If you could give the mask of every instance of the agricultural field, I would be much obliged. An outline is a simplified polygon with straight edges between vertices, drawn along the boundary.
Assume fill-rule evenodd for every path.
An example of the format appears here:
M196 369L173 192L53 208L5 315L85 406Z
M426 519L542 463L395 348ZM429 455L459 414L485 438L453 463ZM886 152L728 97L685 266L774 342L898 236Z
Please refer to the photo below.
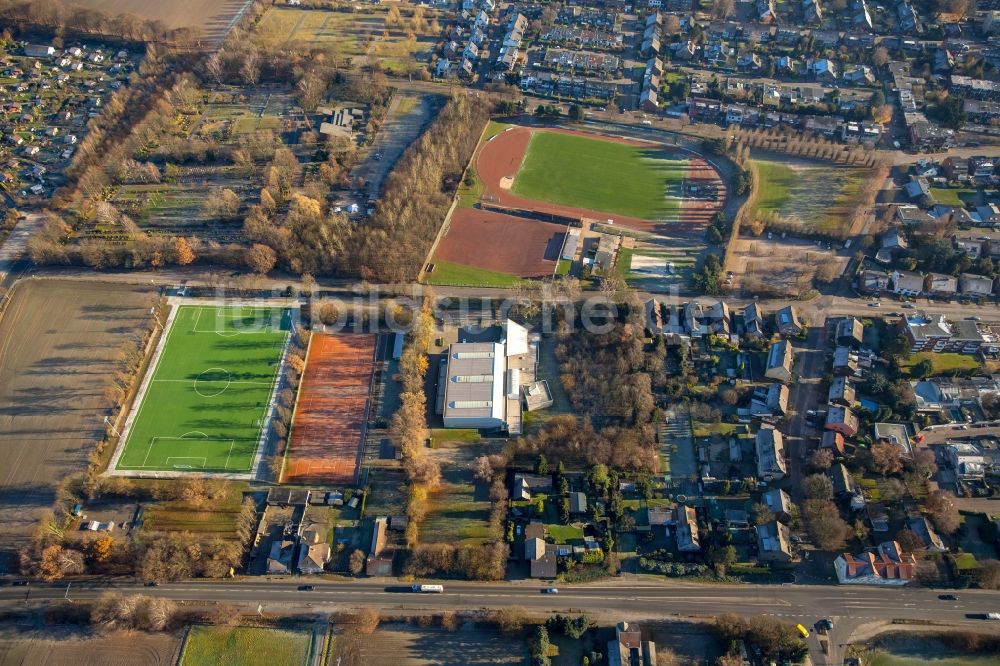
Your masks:
M657 220L676 216L680 208L681 186L687 174L688 160L651 146L640 146L563 133L541 131L532 133L522 165L514 176L512 192L519 197L649 220Z
M0 633L0 664L20 665L39 664L63 664L72 663L81 666L102 666L110 664L143 664L149 666L172 666L176 664L181 645L180 637L171 634L123 633L98 636L73 637L54 639L51 630L33 636L22 627Z
M306 366L297 401L283 479L287 483L354 484L357 479L368 416L369 397L375 361L377 334L351 334L331 335L316 333L311 337Z
M248 0L171 0L167 2L158 2L154 0L73 0L76 6L104 12L112 16L124 13L134 15L150 21L158 21L170 28L201 28L207 41L214 43L219 43L237 19L242 10L249 4Z
M0 508L8 518L0 526L0 540L5 548L16 548L33 532L38 516L52 505L56 485L69 474L84 470L96 442L104 436L103 416L110 413L111 403L104 393L111 386L114 373L120 369L119 356L124 343L140 341L145 330L151 325L150 309L156 302L156 295L147 289L113 284L29 279L16 286L12 299L0 318L0 449L4 462L0 476Z
M397 666L433 666L446 664L450 666L482 666L490 664L522 664L526 648L522 640L503 635L493 630L462 627L457 632L448 632L442 628L418 627L407 625L388 624L380 626L373 636L361 642L361 650L366 664L393 664Z
M782 223L800 225L804 231L837 235L845 230L857 201L867 170L799 160L774 161L765 159L751 160L751 168L756 174L758 195L750 213L757 218Z
M412 17L401 17L398 23L391 24L389 7L351 8L345 11L314 10L285 7L275 7L268 12L258 26L255 37L266 48L282 47L300 51L324 50L328 55L348 63L362 64L370 57L377 57L388 74L407 75L425 67L438 40L441 28L430 21L423 21L421 30L413 30Z
M195 626L190 629L180 661L180 666L234 666L264 664L271 666L302 666L307 663L310 650L311 636L308 632L250 627L221 627Z
M291 324L290 310L276 308L234 308L201 306L180 306L174 313L158 356L143 387L144 391L127 422L114 470L125 474L151 471L250 474L267 421L268 414Z

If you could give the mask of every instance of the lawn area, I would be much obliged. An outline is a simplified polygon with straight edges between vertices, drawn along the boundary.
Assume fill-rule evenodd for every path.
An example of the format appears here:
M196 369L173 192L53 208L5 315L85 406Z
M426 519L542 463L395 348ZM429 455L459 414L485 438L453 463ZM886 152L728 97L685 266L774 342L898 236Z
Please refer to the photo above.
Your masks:
M553 542L557 544L570 544L576 542L583 543L584 534L583 529L569 525L553 524L546 524L545 528Z
M478 430L472 429L431 429L430 435L435 445L452 442L472 444L481 442L481 438Z
M426 518L421 525L420 540L425 543L481 544L489 540L494 536L489 526L489 514L492 505L490 501L476 501L470 470L460 470L446 476L447 481L428 497L428 510Z
M732 435L735 430L739 428L739 424L723 423L706 423L694 422L693 427L694 437L708 437L714 435L725 437Z
M613 142L554 132L538 131L532 133L525 158L514 180L513 193L521 197L649 220L664 219L679 209L680 186L687 173L688 160L671 158L665 153L650 147L631 146Z
M181 666L232 666L262 664L270 666L301 666L307 662L311 636L306 632L248 627L218 627L196 626L191 628L180 661Z
M125 471L142 470L247 473L251 471L291 326L291 311L278 308L238 308L181 306L170 324L164 346L156 361L145 393L130 418L124 445L116 469Z
M624 248L624 247L619 250L615 265L615 272L623 279L627 279L631 273L632 257L634 253L634 248Z
M977 190L970 188L931 188L931 193L936 202L943 205L959 207L964 207L968 204L975 203Z
M758 181L757 186L758 192L753 211L755 215L762 213L779 213L791 197L789 190L796 177L793 169L785 165L772 162L758 161L751 161Z
M912 354L901 364L902 370L909 371L914 365L928 359L932 365L932 376L944 375L978 369L979 364L974 357L968 355L952 353L917 352Z
M426 275L424 282L433 285L471 286L494 287L513 287L522 284L525 280L515 275L504 273L443 261L435 261L434 270Z

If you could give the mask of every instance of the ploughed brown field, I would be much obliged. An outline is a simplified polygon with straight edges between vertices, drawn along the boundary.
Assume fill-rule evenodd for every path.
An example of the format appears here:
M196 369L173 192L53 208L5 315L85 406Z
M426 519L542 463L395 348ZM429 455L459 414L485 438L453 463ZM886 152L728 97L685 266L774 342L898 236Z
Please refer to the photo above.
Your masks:
M156 297L146 288L72 281L27 280L17 286L11 302L0 319L0 460L0 513L6 517L0 524L0 555L17 548L32 534L38 516L53 504L56 485L68 474L84 470L97 439L104 435L103 420L111 401L104 395L118 366L116 360L123 343L131 337L140 337ZM0 556L0 570L6 562Z
M169 28L200 27L209 41L219 41L228 30L234 18L250 0L72 0L71 4L89 9L97 10L113 15L125 13L132 14L144 19L161 22Z

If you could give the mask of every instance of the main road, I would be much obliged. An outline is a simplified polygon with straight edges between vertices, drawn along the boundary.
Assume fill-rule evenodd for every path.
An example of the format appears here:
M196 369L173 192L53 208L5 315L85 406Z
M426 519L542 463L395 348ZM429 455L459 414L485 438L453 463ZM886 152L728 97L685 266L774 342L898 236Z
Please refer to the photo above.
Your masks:
M585 613L604 619L706 618L725 613L774 616L810 627L820 618L831 618L835 624L828 656L820 652L816 636L810 639L815 663L842 659L841 647L861 625L897 620L977 627L992 627L984 614L1000 611L1000 592L969 590L958 593L959 601L940 600L938 591L919 588L885 589L866 587L790 585L712 585L653 580L628 576L599 583L561 586L556 594L545 594L541 585L527 582L486 583L443 581L443 594L417 594L410 591L409 584L388 580L327 580L311 578L287 579L250 578L207 582L181 582L148 587L137 584L102 581L33 585L26 587L0 587L0 608L43 606L51 602L91 600L107 592L137 593L192 603L229 603L254 611L262 604L265 611L280 613L313 613L369 607L388 613L439 612L445 610L473 611L481 609L517 606L533 612ZM299 589L305 583L313 589Z

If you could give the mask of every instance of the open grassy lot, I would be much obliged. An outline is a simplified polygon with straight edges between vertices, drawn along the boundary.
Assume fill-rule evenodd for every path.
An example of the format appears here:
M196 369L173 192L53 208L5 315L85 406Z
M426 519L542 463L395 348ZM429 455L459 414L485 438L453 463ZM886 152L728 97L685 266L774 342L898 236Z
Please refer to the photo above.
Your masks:
M305 632L247 627L208 627L198 626L191 629L180 662L181 666L228 666L266 664L270 666L300 666L306 663L310 644L310 635Z
M182 306L177 311L143 397L130 418L123 450L117 464L119 471L166 471L189 470L208 472L246 473L251 471L291 323L290 311L277 308L229 308Z
M431 32L429 23L420 35L412 34L402 23L398 26L387 26L388 7L368 7L352 11L328 11L289 7L275 7L268 12L258 26L256 36L265 46L289 46L304 50L322 49L328 54L348 61L372 55L379 56L384 67L391 72L403 74L415 71L428 57L436 42L436 36Z
M778 221L799 223L807 230L825 233L836 233L841 231L848 222L850 212L855 206L866 171L858 168L836 167L826 164L797 161L752 160L751 164L758 180L758 195L752 211L755 216L763 218L774 218Z
M651 220L664 218L678 211L681 184L687 173L687 160L668 159L664 153L655 149L554 132L534 132L531 137L526 156L514 179L513 192L520 197Z
M190 27L202 29L206 38L213 42L221 41L235 17L245 5L245 0L171 0L167 2L152 0L74 0L74 4L83 8L106 12L113 16L124 13L138 16L148 20L160 21L170 28Z
M907 372L915 365L925 360L929 360L932 365L931 376L952 374L956 372L962 372L978 368L979 364L973 356L955 353L918 352L910 355L900 366Z
M425 283L433 285L473 286L494 287L512 287L523 283L524 279L514 275L443 261L435 261L433 271L426 276Z
M934 666L1000 666L1000 654L989 651L963 651L953 648L944 641L932 634L897 633L879 637L868 647L870 651L870 660L866 662L876 666L924 666L930 664Z
M0 508L8 518L0 525L0 551L17 549L34 530L36 518L53 504L55 487L65 477L84 468L96 441L104 436L103 416L110 413L110 400L104 395L119 367L118 356L124 342L140 340L144 329L152 323L149 312L157 296L144 288L112 284L75 281L27 280L17 286L10 303L0 319L0 457Z

